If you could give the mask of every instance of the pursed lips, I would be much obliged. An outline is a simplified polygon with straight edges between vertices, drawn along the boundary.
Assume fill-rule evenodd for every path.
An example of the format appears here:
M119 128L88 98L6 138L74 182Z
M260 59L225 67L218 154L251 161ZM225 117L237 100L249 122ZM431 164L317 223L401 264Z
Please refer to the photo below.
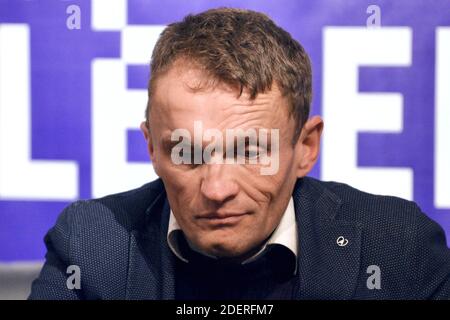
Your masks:
M247 215L250 213L246 212L222 212L218 211L216 212L212 212L201 215L198 216L198 219L210 224L227 225L234 224L238 222Z

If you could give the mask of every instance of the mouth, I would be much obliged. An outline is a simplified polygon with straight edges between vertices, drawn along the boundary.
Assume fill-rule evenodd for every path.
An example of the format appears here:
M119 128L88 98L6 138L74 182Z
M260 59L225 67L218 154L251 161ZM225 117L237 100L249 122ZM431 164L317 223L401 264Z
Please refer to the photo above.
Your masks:
M216 226L221 226L232 225L236 224L241 221L244 217L248 215L248 213L246 212L213 212L203 215L199 216L198 219L199 219L205 223Z

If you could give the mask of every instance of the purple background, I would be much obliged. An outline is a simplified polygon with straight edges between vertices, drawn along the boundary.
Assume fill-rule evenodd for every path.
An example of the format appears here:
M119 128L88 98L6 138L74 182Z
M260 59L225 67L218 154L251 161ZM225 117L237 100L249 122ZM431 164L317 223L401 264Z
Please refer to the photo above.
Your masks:
M128 25L166 24L180 19L188 13L196 13L212 7L227 6L246 8L265 12L300 41L312 58L314 77L314 91L313 114L321 114L322 53L322 30L324 26L365 26L367 17L366 9L371 3L381 6L382 26L410 26L413 31L413 43L412 66L407 68L360 68L359 91L401 92L404 98L404 131L400 134L359 134L358 155L358 166L407 166L414 169L414 199L428 215L442 225L450 238L450 210L437 210L433 205L434 115L435 27L450 25L450 0L433 1L401 0L394 1L336 0L219 1L203 0L188 1L176 0L163 1L128 0ZM0 0L0 23L26 23L30 25L32 112L32 159L56 159L77 161L79 166L80 198L91 198L91 129L90 125L91 77L91 59L98 57L120 57L120 32L94 32L91 28L90 1L30 0ZM42 239L46 232L54 223L58 214L69 203L65 202L23 201L0 201L0 261L44 259L45 249ZM128 161L148 161L143 140L139 131L128 130ZM128 88L145 88L147 81L148 66L131 64L128 68ZM78 4L82 11L82 30L67 30L65 8L71 4ZM311 175L320 177L320 162Z

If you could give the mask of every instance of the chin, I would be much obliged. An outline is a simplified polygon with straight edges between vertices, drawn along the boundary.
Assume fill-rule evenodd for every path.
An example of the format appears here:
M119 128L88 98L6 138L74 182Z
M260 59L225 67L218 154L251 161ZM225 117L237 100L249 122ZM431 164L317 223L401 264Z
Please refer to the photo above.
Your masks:
M241 245L243 240L225 241L218 242L216 237L211 243L205 243L202 249L205 252L211 255L221 258L234 258L239 257L245 254L249 249Z

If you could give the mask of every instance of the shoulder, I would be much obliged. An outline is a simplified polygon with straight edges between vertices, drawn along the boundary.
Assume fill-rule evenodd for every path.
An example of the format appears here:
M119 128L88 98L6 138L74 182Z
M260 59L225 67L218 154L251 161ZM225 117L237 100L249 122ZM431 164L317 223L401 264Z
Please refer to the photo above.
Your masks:
M357 189L347 184L333 181L322 181L308 177L305 182L317 191L318 194L327 194L334 198L338 205L338 211L336 212L335 219L342 220L358 221L364 225L373 227L385 225L412 225L415 223L422 223L423 218L427 220L426 216L415 202L393 196L371 194Z
M445 233L441 226L426 215L415 202L392 196L378 195L367 193L343 183L329 181L325 182L310 178L305 181L309 189L314 189L316 194L326 194L337 202L334 219L358 224L361 228L362 235L361 248L361 265L366 267L373 264L380 266L385 280L385 290L390 289L394 292L410 292L416 298L450 298L450 251L447 246Z
M77 229L81 229L85 231L95 228L100 229L110 229L117 227L125 229L129 231L141 225L147 209L152 203L165 194L164 186L161 180L157 179L138 188L115 194L108 195L103 197L86 200L79 200L72 203L65 208L58 218L55 228L59 226Z

